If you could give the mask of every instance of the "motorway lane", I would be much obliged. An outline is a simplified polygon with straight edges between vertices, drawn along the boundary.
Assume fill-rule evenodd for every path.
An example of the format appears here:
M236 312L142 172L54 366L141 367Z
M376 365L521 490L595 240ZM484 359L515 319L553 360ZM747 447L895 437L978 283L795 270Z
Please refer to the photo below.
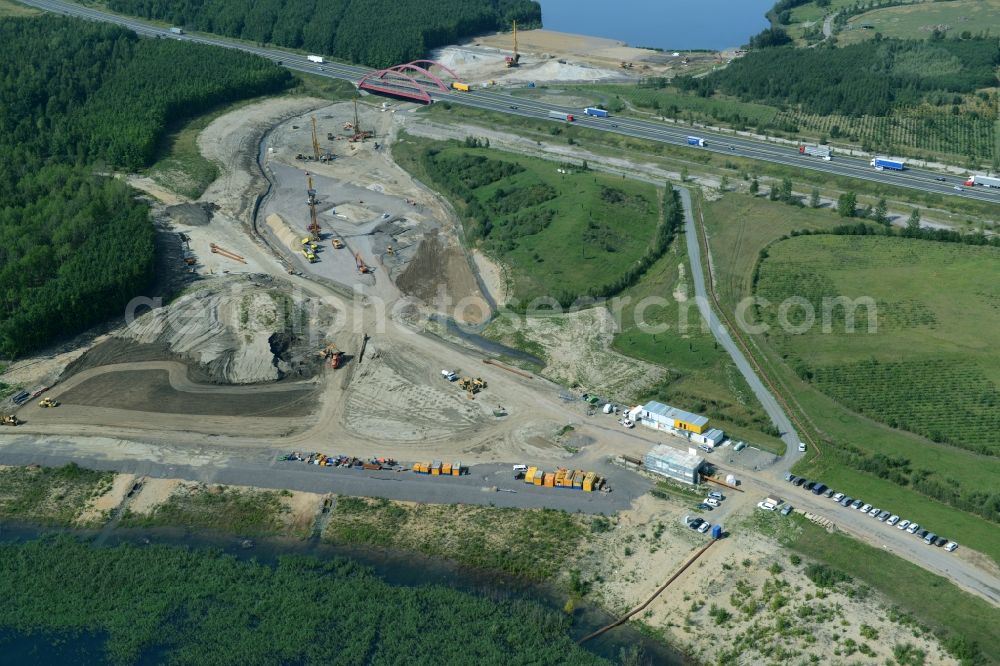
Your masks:
M860 158L837 156L830 162L799 155L794 147L766 143L729 134L682 128L662 122L617 117L601 119L584 116L581 109L551 105L494 91L474 90L467 92L436 92L431 95L435 100L447 100L453 103L527 117L547 119L549 110L575 114L578 126L687 147L686 137L693 133L706 139L707 146L691 150L705 150L777 163L801 169L807 169L951 196L958 196L1000 204L1000 191L983 188L966 188L960 193L952 188L961 181L959 177L951 176L943 183L936 180L938 173L912 168L902 172L880 171L871 168L868 161ZM24 4L47 11L100 21L117 23L144 35L166 37L242 50L281 62L287 68L316 75L347 80L355 83L372 69L332 62L317 65L308 61L305 56L277 49L256 47L219 37L187 34L179 37L162 28L134 19L59 0L20 0Z

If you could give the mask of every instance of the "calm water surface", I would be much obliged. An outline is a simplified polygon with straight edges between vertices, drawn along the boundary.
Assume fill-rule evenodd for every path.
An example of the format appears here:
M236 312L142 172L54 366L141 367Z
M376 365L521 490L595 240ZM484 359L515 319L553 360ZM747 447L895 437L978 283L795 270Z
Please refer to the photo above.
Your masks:
M612 38L624 41L631 46L644 46L668 49L720 49L744 45L750 36L769 26L764 14L774 4L774 0L540 0L544 27L550 30Z

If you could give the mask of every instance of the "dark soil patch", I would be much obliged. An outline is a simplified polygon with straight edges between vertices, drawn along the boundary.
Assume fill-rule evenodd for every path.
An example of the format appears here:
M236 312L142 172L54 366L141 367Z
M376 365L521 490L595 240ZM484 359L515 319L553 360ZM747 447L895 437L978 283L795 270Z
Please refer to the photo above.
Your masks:
M131 370L105 374L89 379L60 395L60 400L66 404L174 414L243 416L280 417L297 417L309 415L314 409L316 389L269 391L266 387L242 387L228 391L222 388L208 393L189 393L175 390L170 384L167 371L157 370Z

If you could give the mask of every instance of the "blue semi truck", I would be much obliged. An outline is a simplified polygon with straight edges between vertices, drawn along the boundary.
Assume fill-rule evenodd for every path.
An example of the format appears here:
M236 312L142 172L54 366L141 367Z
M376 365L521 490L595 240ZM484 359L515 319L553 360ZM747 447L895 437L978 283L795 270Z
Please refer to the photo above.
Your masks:
M881 157L876 157L870 161L870 166L871 166L879 170L887 169L901 171L905 169L905 162L900 159Z
M587 107L583 110L586 115L600 118L607 118L609 115L608 111L599 108L591 107Z
M687 136L687 144L689 145L702 147L706 146L706 142L703 138L692 136Z

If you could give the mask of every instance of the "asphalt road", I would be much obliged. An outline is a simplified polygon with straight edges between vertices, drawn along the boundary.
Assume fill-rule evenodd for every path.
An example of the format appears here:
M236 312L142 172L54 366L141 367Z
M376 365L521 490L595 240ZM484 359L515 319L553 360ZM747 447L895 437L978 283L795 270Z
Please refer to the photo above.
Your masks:
M612 493L588 492L531 486L513 478L510 464L484 464L470 466L468 474L458 477L436 477L421 475L408 471L370 471L316 466L297 461L278 461L276 452L269 455L239 455L211 465L197 464L188 465L106 455L85 455L70 442L25 435L2 446L3 465L24 466L35 464L53 468L74 462L86 468L160 478L173 478L210 483L391 499L443 504L456 503L521 508L546 508L566 511L608 515L628 509L634 499L648 492L653 482L637 474L615 474Z
M773 471L782 474L792 467L803 454L798 452L799 437L790 420L778 403L774 396L763 383L712 308L706 289L697 232L693 217L689 190L677 188L683 202L685 219L685 236L698 309L715 338L730 356L779 432L786 445L786 452Z
M707 146L693 149L740 156L779 164L951 196L958 196L1000 204L1000 191L981 187L965 188L960 193L953 188L963 179L950 175L944 183L935 179L942 176L936 172L913 168L900 172L874 170L865 159L838 155L830 162L798 154L795 149L787 145L773 144L736 136L732 133L720 133L682 128L663 122L614 117L602 119L582 115L582 109L556 106L491 90L475 90L468 92L438 92L431 94L434 99L531 118L546 118L552 110L575 114L575 125L670 144L687 146L687 135L694 133L706 140ZM123 25L143 35L165 37L241 50L279 61L289 69L357 83L371 68L328 62L319 65L309 62L303 55L272 48L262 48L215 36L197 35L174 35L167 29L138 20L59 0L18 0L25 4L46 11Z

